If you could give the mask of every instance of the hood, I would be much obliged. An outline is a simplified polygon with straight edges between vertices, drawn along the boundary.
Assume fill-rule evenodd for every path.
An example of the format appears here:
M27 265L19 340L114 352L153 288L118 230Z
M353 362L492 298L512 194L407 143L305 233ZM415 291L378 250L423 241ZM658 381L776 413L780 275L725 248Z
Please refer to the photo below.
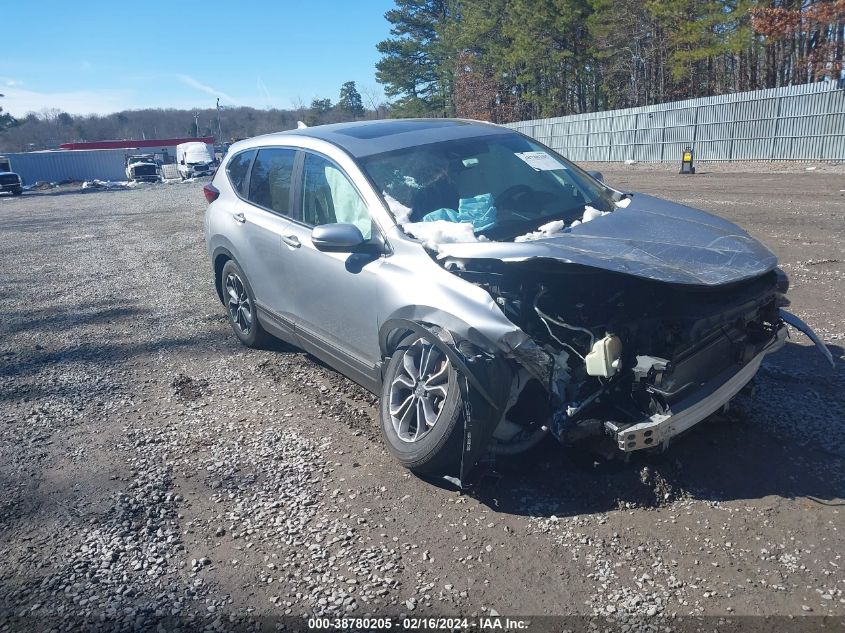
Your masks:
M731 283L758 276L773 269L777 263L776 256L758 241L733 223L702 211L637 192L629 205L560 233L527 242L484 242L440 244L438 258L452 257L462 259L495 259L507 262L517 262L540 258L587 266L669 283L712 286Z

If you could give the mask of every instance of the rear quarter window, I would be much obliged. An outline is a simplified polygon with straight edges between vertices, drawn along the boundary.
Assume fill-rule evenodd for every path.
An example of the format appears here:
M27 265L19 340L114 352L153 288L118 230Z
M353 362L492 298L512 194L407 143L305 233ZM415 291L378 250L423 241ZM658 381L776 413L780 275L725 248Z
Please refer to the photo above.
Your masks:
M226 168L227 174L233 187L238 194L245 197L246 193L245 189L246 179L251 161L254 154L254 150L249 150L235 155L229 161Z

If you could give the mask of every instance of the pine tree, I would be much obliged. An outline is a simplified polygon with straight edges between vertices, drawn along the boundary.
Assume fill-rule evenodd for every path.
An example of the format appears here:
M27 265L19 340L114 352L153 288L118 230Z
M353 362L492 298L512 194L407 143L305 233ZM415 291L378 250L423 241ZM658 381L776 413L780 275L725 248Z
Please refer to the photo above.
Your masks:
M347 81L341 86L339 99L337 104L337 108L347 115L353 118L359 118L363 116L365 112L361 96L357 89L354 81Z
M383 55L376 65L376 79L385 86L385 94L389 97L400 97L394 105L394 114L409 116L441 116L448 113L450 69L445 61L446 55L441 39L441 29L447 24L449 17L448 0L395 0L397 7L386 12L385 17L391 25L391 37L378 43L376 49Z
M4 113L2 106L0 106L0 133L4 130L12 127L18 124L17 120L8 113ZM4 95L0 93L0 98L4 97Z

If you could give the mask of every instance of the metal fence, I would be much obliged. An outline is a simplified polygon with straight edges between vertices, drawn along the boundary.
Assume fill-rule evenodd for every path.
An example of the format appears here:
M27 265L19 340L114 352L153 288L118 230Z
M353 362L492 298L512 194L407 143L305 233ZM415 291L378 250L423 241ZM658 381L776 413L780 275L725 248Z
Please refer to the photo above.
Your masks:
M512 123L507 126L529 135L574 161L620 161L631 160L649 162L680 161L684 147L693 147L696 161L768 160L845 161L845 81L840 80L694 99L649 106Z
M20 175L25 185L32 185L39 181L58 182L69 180L126 180L124 162L126 149L104 149L102 150L60 150L2 154L9 159L12 170Z

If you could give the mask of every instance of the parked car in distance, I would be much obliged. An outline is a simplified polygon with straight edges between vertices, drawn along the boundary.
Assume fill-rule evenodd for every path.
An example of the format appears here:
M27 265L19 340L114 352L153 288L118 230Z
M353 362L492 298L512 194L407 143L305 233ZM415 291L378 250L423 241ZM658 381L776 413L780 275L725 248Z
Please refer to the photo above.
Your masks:
M176 148L178 169L180 176L183 180L189 178L206 175L211 175L215 168L214 158L208 145L202 142L189 142L179 144Z
M529 137L494 124L440 119L373 121L327 125L262 136L236 143L204 192L208 202L205 231L215 286L237 337L246 346L261 346L270 334L305 349L381 397L380 426L388 449L403 465L419 473L461 477L486 454L514 454L528 450L550 434L565 445L593 437L621 455L644 449L665 449L671 440L724 406L753 379L764 357L784 345L788 323L807 333L832 363L830 354L806 324L784 310L788 281L772 252L729 220L645 194L617 191Z
M8 192L16 196L23 194L22 180L18 174L12 171L11 165L9 159L5 157L0 157L0 192Z
M160 166L152 154L138 154L127 156L125 160L126 167L125 169L127 180L134 181L157 182L161 180Z

